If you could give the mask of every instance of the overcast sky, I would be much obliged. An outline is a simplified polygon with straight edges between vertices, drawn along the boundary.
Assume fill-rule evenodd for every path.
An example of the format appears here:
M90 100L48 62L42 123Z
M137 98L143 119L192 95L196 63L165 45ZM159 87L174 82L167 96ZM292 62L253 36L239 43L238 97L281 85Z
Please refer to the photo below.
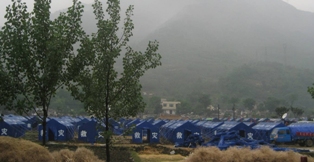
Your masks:
M314 12L314 0L282 0L294 6L298 9L306 11ZM52 0L51 8L51 12L54 12L68 7L72 4L72 0ZM0 0L0 24L3 24L4 22L5 9L6 7L7 6L12 3L11 0ZM21 0L28 4L29 9L32 9L34 0ZM86 3L92 3L95 1L93 0L80 0L81 2ZM146 1L148 0L144 0Z

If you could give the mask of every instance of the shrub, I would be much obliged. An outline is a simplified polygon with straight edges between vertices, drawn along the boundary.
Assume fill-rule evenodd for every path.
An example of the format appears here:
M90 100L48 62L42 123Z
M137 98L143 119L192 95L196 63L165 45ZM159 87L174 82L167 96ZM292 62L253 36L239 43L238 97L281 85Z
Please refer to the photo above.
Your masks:
M0 136L0 161L3 162L43 162L41 161L49 162L53 162L53 158L52 156L46 148L35 143L26 140L15 138L4 136Z
M68 149L63 149L59 151L54 151L52 154L55 160L55 162L104 162L100 160L99 160L97 156L95 156L93 152L85 148L77 148L75 152L71 151Z
M252 150L248 148L240 148L232 147L224 151L220 151L217 147L202 147L195 149L195 150L192 154L188 156L185 162L201 162L199 161L206 162L253 162L251 161L258 162L296 162L300 161L302 155L298 153L290 151L283 152L279 151L275 151L270 148L265 146L258 149ZM308 157L308 162L314 162L314 158Z
M55 162L74 162L73 157L73 155L74 153L68 149L63 149L59 151L55 151L51 153L54 158Z

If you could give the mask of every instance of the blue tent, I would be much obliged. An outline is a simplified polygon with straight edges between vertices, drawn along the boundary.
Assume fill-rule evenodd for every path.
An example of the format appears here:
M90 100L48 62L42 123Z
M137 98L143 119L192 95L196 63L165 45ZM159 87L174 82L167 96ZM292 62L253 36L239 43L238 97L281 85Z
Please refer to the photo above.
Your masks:
M238 118L234 120L237 122L243 122L244 118Z
M154 118L153 118L144 119L148 122L152 123L156 120Z
M134 120L130 119L120 118L119 120L119 124L120 123L122 128L126 128L126 125L132 121Z
M177 120L171 120L169 121L160 127L160 129L159 130L161 134L162 132L161 137L165 136L164 133L165 135L167 131L168 132L170 125L174 124L179 121Z
M245 118L241 121L244 122L254 122L256 121L252 118Z
M126 128L131 128L132 126L136 126L137 124L141 122L141 120L139 119L135 119L131 121L126 124Z
M78 130L78 140L84 142L92 143L92 144L96 142L96 141L100 141L104 140L104 138L101 134L105 129L105 124L101 123L103 124L98 123L96 120L92 119L92 120L81 125Z
M46 132L47 137L46 138L50 141L68 141L73 139L74 138L75 126L72 124L66 121L56 118L52 118L47 120L46 130L47 134ZM42 124L38 126L39 140L42 140L43 132Z
M33 116L28 116L24 118L28 119L27 120L26 125L27 123L27 127L30 131L30 129L36 128L40 121L38 118L39 117Z
M78 130L80 126L92 120L93 119L81 117L78 117L79 121L77 123L77 130Z
M228 121L230 119L228 118L225 118L221 119L221 121Z
M238 133L240 137L251 139L256 139L256 137L255 130L247 125L241 122L230 121L228 122L224 122L224 124L220 125L216 130L217 134L229 132L234 131Z
M269 142L270 140L270 135L273 129L279 127L284 127L285 125L283 123L279 122L261 122L252 127L256 132L257 137L256 139L260 140L264 140L265 142Z
M202 123L204 124L200 126L201 132L203 138L211 138L216 135L216 130L219 126L223 124L225 122L215 122L209 121L204 123Z
M258 122L270 122L270 119L268 118L262 118L258 119Z
M144 121L142 122L137 124L135 128L133 129L132 138L132 142L135 143L143 143L143 137L146 136L147 142L150 143L159 143L159 132L158 128L153 125L149 122L148 121Z
M210 122L206 120L202 120L200 121L199 121L196 123L195 124L197 127L201 129L202 125L207 122Z
M201 120L189 120L190 122L194 124L200 121Z
M154 125L158 130L159 131L162 125L166 124L166 121L162 120L156 120L151 124Z
M109 128L115 135L119 135L123 134L124 129L125 128L121 127L121 123L120 123L116 121L112 118L109 118ZM105 123L105 120L104 121Z
M0 121L0 136L5 136L16 137L20 137L24 135L27 128L25 123L24 123L20 121L8 120L4 120L6 121Z
M160 135L165 139L171 142L176 143L181 143L185 141L188 136L192 134L196 134L200 135L201 133L200 129L192 123L188 121L178 121L168 126L165 126L168 128L166 129L161 129ZM167 125L168 123L164 125L163 126Z
M74 127L74 131L77 131L78 123L80 120L80 119L68 116L62 116L64 117L56 118L56 120L61 121L72 124Z
M245 124L249 126L250 127L252 127L256 125L258 123L252 122L242 122Z
M20 125L20 129L23 129L23 131L26 130L30 130L32 127L32 123L33 121L28 119L28 118L22 116L18 116L14 115L10 114L12 115L5 115L3 118L4 120L8 122L15 123L15 125L19 125L18 124Z

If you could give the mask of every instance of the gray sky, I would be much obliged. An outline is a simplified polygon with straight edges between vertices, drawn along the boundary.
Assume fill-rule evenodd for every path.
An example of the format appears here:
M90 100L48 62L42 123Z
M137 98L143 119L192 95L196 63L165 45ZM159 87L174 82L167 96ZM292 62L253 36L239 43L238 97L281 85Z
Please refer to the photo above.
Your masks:
M298 9L301 10L307 11L314 12L314 0L282 0L292 5Z
M306 11L314 12L314 0L282 0L294 6L298 9ZM52 0L51 8L51 12L54 12L68 7L72 4L72 0ZM6 12L5 11L6 6L7 6L12 3L11 0L0 0L0 27L5 22L4 18L3 18ZM34 0L21 0L28 4L29 9L32 9ZM93 0L80 0L81 2L86 3L92 3L95 1ZM146 1L148 0L144 0L142 1Z

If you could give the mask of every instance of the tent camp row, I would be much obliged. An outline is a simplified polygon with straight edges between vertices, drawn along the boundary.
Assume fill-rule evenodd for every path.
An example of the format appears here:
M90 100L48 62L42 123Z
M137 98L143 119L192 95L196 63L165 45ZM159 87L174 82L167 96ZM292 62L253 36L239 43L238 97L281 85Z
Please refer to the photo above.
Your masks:
M5 116L1 117L2 119L0 122L0 136L5 136L18 137L16 138L23 136L27 130L31 130L32 128L36 127L37 119L35 116L26 117L13 115L3 115Z
M226 121L202 120L179 120L131 119L124 119L122 118L118 120L109 119L109 129L112 130L115 135L121 135L127 130L131 130L128 135L132 136L132 143L158 143L162 140L172 143L179 143L185 141L190 135L199 135L206 139L210 139L218 134L233 131L237 131L242 138L262 140L269 142L269 135L274 128L284 126L284 124L280 122L248 122ZM94 143L103 140L103 136L102 132L106 129L106 125L98 120L92 118L80 117L71 117L63 116L65 117L51 118L47 119L46 136L46 141L68 141L73 140L76 134L79 141L90 143ZM35 119L31 117L27 118L18 116L5 116L3 122L0 122L0 135L5 136L20 137L24 135L26 131L34 127ZM37 128L38 132L38 139L42 141L43 135L43 130L42 125L39 124Z
M264 140L265 142L269 142L270 133L274 128L279 127L286 126L281 122L262 122L254 124L250 123L230 121L221 122L203 121L194 122L194 121L180 121L171 120L160 126L159 131L159 138L167 141L173 143L181 143L186 140L190 136L195 135L199 135L206 139L212 139L215 135L223 133L232 132L237 132L243 138L259 140Z

